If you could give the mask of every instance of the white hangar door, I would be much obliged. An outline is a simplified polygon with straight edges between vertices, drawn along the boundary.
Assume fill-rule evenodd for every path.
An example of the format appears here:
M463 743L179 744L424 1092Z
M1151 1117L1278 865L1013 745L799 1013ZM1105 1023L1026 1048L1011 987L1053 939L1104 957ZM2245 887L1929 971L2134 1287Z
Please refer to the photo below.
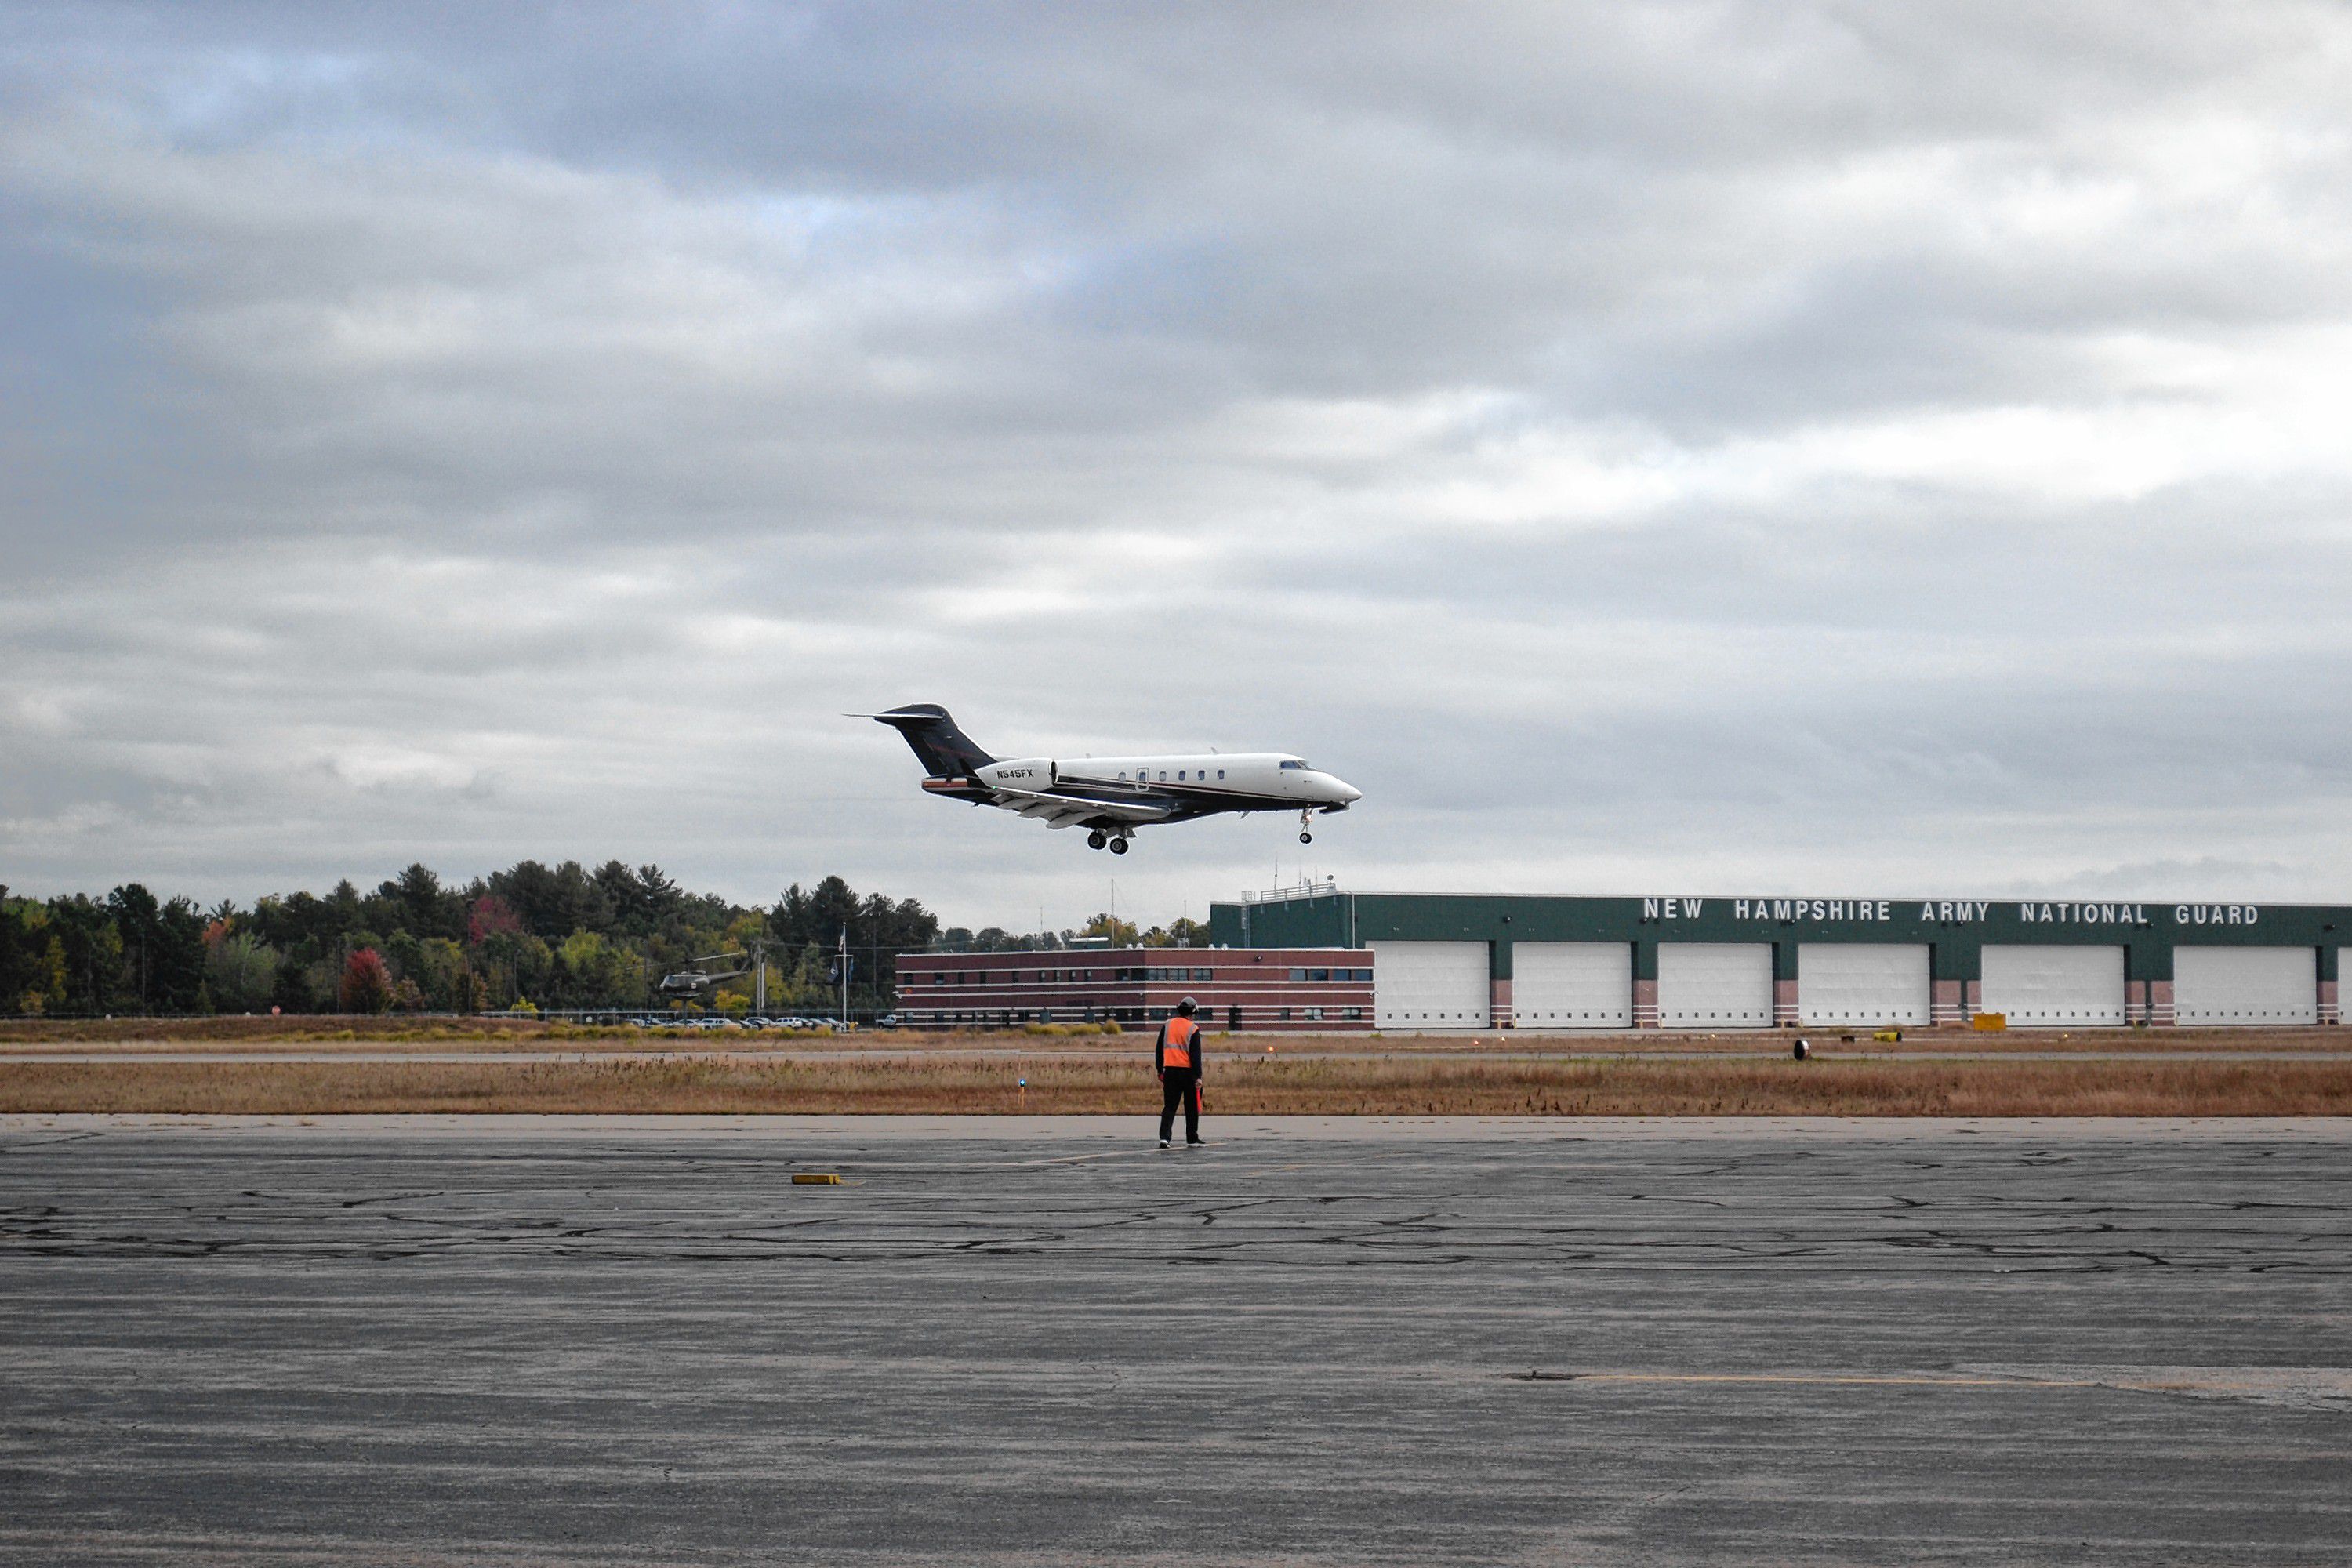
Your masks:
M1512 1016L1521 1028L1628 1028L1632 1027L1632 944L1625 942L1520 942L1513 945Z
M2173 994L2176 1021L2183 1025L2314 1025L2318 1021L2316 948L2192 946L2175 947Z
M1377 942L1369 944L1373 956L1376 1025L1382 1029L1466 1029L1486 1027L1489 1019L1489 948L1483 942Z
M2054 945L1988 945L1981 950L1980 1012L2004 1015L2012 1025L2122 1025L2125 1021L2125 950L2120 946Z
M1929 948L1925 944L1806 943L1800 945L1798 989L1800 1016L1806 1025L1929 1025L1931 997Z
M1658 1011L1661 1028L1769 1028L1772 1026L1774 996L1772 951L1769 943L1661 943L1658 949Z

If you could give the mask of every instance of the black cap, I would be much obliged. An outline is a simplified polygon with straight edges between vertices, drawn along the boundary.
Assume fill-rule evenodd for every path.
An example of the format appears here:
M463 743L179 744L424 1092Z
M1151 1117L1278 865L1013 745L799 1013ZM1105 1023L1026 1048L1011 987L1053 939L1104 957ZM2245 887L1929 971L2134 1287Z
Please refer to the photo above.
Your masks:
M1197 1005L1193 998L1186 996L1177 1005L1176 1011L1181 1016L1188 1017L1192 1016L1197 1012Z

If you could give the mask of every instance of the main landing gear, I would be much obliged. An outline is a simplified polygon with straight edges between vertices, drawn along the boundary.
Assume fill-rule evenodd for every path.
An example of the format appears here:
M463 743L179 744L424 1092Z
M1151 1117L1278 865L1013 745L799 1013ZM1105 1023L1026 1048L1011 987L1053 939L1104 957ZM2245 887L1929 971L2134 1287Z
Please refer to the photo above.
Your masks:
M1102 829L1096 829L1089 832L1087 841L1089 847L1099 850L1107 847L1115 855L1125 855L1129 851L1129 837L1126 832L1111 833Z

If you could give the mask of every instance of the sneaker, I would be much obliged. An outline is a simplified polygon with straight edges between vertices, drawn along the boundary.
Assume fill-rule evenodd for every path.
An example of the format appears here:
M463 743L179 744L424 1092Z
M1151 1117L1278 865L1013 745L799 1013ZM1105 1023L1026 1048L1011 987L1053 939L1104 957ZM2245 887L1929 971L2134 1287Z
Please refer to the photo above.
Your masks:
M1205 1147L1205 1139L1187 1139L1187 1147Z
M1158 1146L1162 1149L1167 1149L1171 1146L1170 1139L1160 1139Z

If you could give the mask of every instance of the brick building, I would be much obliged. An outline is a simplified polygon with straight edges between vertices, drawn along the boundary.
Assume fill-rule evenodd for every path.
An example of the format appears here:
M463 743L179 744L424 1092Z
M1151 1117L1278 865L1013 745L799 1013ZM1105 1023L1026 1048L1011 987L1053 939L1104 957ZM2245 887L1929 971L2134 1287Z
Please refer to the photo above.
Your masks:
M1202 1025L1213 1029L1251 1032L1367 1030L1372 1026L1373 970L1370 953L1339 947L1272 949L1136 948L978 953L908 952L898 955L898 1014L903 1026L966 1028L1114 1021L1136 1030L1155 1026L1188 994L1199 1004Z

